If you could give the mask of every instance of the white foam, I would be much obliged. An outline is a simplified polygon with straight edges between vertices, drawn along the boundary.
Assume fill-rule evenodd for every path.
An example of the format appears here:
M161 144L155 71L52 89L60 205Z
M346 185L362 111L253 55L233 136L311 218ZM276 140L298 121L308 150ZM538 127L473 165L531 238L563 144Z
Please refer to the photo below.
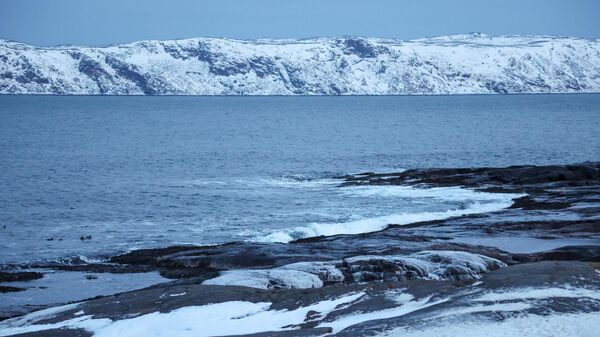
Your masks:
M424 199L438 201L467 201L471 200L480 201L493 201L504 200L506 196L510 199L520 196L519 194L505 194L482 192L471 189L458 187L434 187L422 188L413 186L397 185L371 185L367 186L351 186L340 189L344 194L365 197L396 197L412 199Z
M242 179L235 180L236 185L257 188L271 187L272 188L299 189L312 189L321 188L329 186L333 187L339 184L340 180L330 179L312 179L302 176L294 176L290 177L268 178Z
M521 194L509 194L487 193L460 188L431 188L425 189L403 186L371 186L367 187L355 187L344 189L345 193L367 197L371 197L375 195L386 197L399 197L423 199L431 203L441 203L449 201L459 202L467 206L435 212L417 212L409 213L405 212L338 223L314 223L307 226L302 226L275 232L255 239L260 242L275 242L286 243L296 239L319 236L328 236L342 234L358 234L378 231L387 228L390 224L401 225L425 221L439 220L457 216L498 211L508 207L513 203L512 199L522 196Z
M337 186L341 181L334 179L314 179L307 175L292 175L290 176L268 178L256 177L234 177L229 179L221 180L214 178L203 178L190 180L176 181L172 182L169 186L201 186L224 187L245 188L249 187L256 188L277 188L300 189L320 188L326 186Z

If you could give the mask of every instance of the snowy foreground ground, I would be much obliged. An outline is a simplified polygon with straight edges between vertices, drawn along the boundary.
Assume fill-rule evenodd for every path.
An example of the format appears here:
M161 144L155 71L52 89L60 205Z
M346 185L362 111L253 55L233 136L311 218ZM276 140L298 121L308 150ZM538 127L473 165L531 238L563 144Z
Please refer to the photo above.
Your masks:
M483 335L496 336L597 336L600 305L599 277L582 265L551 262L534 266L519 266L529 270L557 268L575 274L552 284L545 284L538 278L535 286L496 287L496 283L518 276L510 273L498 273L473 284L450 289L448 285L432 283L432 290L440 287L441 292L424 296L426 282L413 290L411 286L404 288L399 283L392 283L390 289L368 288L333 296L324 296L322 300L287 309L278 307L271 302L231 301L195 306L186 306L166 313L154 312L119 320L100 318L88 311L96 309L91 303L73 304L33 313L21 318L4 322L0 334L4 335L60 328L82 329L97 336L215 336L248 334L268 331L267 336L286 331L293 335L319 335L331 333L350 336L365 335L398 336L479 336ZM181 286L174 289L161 289L159 298L163 298L167 304L189 294L196 296L194 286ZM50 330L59 335L67 330ZM309 329L297 330L300 326L313 326ZM551 276L537 274L531 278Z
M282 336L598 336L600 313L600 163L561 166L527 166L503 168L415 170L394 174L368 174L346 177L345 185L460 186L471 189L516 195L511 208L480 214L469 214L446 219L391 226L378 232L309 238L283 244L242 242L210 247L174 247L133 251L104 262L44 266L67 272L124 273L133 277L135 273L155 271L175 280L146 288L45 309L0 322L0 336L224 336L229 335ZM485 241L485 246L472 243Z
M528 93L600 92L600 41L575 38L544 36L489 36L482 34L470 34L437 37L407 41L351 37L296 40L263 40L249 41L209 38L162 41L146 41L103 47L66 46L43 48L0 39L0 93L9 94L220 95L352 95Z

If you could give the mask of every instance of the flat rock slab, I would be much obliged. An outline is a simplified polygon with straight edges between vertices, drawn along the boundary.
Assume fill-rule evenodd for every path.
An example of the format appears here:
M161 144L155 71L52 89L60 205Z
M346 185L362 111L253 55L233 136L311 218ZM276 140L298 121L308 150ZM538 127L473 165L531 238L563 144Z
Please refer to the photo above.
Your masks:
M54 324L89 315L95 319L109 318L114 321L128 320L157 311L169 313L181 308L234 301L261 303L270 302L269 312L277 313L301 309L322 301L337 299L352 294L360 294L360 298L326 312L308 313L304 322L295 322L294 326L274 333L266 331L247 336L320 336L332 331L340 336L367 335L404 326L417 326L440 315L463 315L465 319L472 319L472 314L487 315L493 311L481 309L481 305L503 305L508 307L503 312L512 315L542 315L568 313L600 312L600 264L568 261L544 261L511 266L490 272L479 281L439 281L421 280L333 286L313 289L279 289L267 290L228 286L209 286L197 284L190 280L182 284L174 283L84 302L47 317L38 317L35 324ZM89 336L79 329L68 329L62 328L27 333L22 336ZM406 306L415 306L415 310L406 311ZM350 316L353 320L346 322Z

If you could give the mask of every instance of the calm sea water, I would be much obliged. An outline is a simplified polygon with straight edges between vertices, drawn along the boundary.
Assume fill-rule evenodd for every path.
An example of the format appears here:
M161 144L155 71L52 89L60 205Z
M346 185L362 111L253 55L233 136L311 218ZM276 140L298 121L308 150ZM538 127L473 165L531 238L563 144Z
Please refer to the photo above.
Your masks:
M503 207L509 200L505 196L454 189L422 190L390 187L338 188L336 175L369 171L395 171L408 168L568 163L600 159L600 95L536 95L526 96L308 97L90 97L0 96L0 262L17 262L82 255L92 257L135 248L184 243L211 244L235 240L284 241L309 235L362 232L377 229L391 222L404 222ZM79 240L91 234L92 240Z

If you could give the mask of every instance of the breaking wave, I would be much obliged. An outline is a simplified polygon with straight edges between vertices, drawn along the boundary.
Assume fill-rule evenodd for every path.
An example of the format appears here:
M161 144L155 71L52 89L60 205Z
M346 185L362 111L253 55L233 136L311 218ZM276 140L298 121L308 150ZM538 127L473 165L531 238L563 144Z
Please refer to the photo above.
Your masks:
M442 211L404 212L371 217L336 223L316 223L273 232L267 235L256 238L257 241L286 243L298 239L319 236L328 236L342 234L358 234L383 230L392 224L397 225L405 225L417 222L437 220L458 216L499 211L512 205L513 199L522 196L518 194L505 194L480 192L462 188L419 188L403 186L362 186L345 188L343 193L350 195L360 195L366 198L374 198L373 202L378 202L376 198L381 197L389 203L389 197L396 197L404 199L412 199L418 202L440 204L451 202L455 207Z

